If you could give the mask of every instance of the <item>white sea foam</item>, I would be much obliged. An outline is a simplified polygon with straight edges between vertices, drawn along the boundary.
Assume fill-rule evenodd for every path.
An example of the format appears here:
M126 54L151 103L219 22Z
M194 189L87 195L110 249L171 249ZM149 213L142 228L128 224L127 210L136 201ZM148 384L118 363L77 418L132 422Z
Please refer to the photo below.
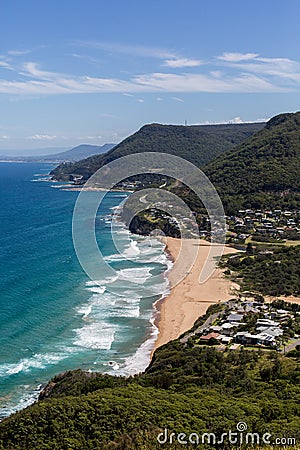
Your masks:
M133 317L138 318L140 315L140 308L139 301L135 302L131 301L128 300L127 304L121 303L123 304L120 304L115 308L111 310L111 317Z
M114 370L118 370L120 366L119 365L117 362L113 361L110 361L106 364Z
M108 262L112 262L123 261L124 259L124 255L122 254L114 254L110 255L106 256L105 255L104 260Z
M151 355L156 340L158 335L158 329L154 323L154 319L151 319L152 328L150 337L144 342L141 345L137 350L134 355L129 357L125 359L124 365L120 369L120 374L127 376L136 374L144 371L150 363Z
M159 284L155 284L151 285L150 289L153 293L154 295L156 294L161 295L164 297L170 293L169 279L164 278L162 282Z
M140 317L140 308L138 307L134 308L123 308L119 310L114 310L111 315L113 317L117 317L122 318L120 317L127 318L136 318Z
M32 176L37 177L31 180L33 182L42 182L47 181L47 182L51 181L51 176L47 174L35 174Z
M95 293L103 294L105 292L106 288L105 286L100 286L98 287L95 286L87 288L88 291Z
M99 286L103 287L104 285L112 283L118 279L118 278L117 274L116 276L106 277L100 280L91 280L86 282L85 285L88 286Z
M129 246L124 249L125 250L120 250L120 252L115 254L109 255L105 257L104 256L104 260L109 261L121 261L130 259L132 260L136 260L138 256L141 252L136 241L135 241L131 239L130 240Z
M129 230L125 228L126 229L122 228L121 229L116 231L114 230L117 235L124 235L129 236L131 234ZM114 224L114 229L116 226L116 224Z
M108 292L104 295L98 294L100 295L95 294L90 298L88 302L77 309L77 313L82 315L82 319L88 319L94 323L102 323L106 317L140 317L140 303L141 297L134 294L134 296L130 290L128 290L122 294L127 296L127 297L115 295Z
M117 300L117 296L113 296L109 293L102 294L98 294L94 293L89 299L87 303L84 304L77 308L77 313L82 314L87 314L91 315L91 312L93 317L97 315L98 316L103 318L104 316L109 315L110 308L114 306Z
M132 289L129 288L127 289L128 288L122 290L122 292L123 300L127 298L130 298L131 300L136 299L141 299L141 291L137 290L135 291Z
M153 263L166 265L168 264L167 260L164 255L161 255L161 253L153 252L147 254L146 252L142 252L142 256L143 257L139 258L139 262L142 263L146 264Z
M142 267L140 268L131 268L123 269L119 270L118 275L119 273L119 280L129 281L130 282L140 284L144 283L147 280L151 277L151 273L152 267Z
M29 358L25 358L20 360L16 363L6 364L0 366L0 377L5 377L17 374L21 372L28 372L34 369L45 369L49 365L57 364L63 359L67 357L67 355L62 353L47 353L45 354L34 354Z
M80 314L82 314L84 319L88 317L91 314L93 305L91 304L87 305L81 307L77 309L77 312Z
M64 185L54 184L56 185L51 185L51 188L59 189L70 188L74 188L74 185L72 184L62 184Z
M119 370L115 371L119 374L127 376L136 374L144 371L148 366L150 362L151 358L151 354L153 350L158 334L158 329L155 323L156 315L157 317L158 312L156 308L157 302L161 300L169 294L170 288L169 281L166 276L166 272L173 266L172 262L165 254L161 255L163 263L167 265L167 270L165 273L165 277L161 284L157 285L152 285L151 288L154 293L156 292L160 294L160 299L155 302L153 306L153 312L152 316L150 320L151 326L151 331L150 335L146 341L144 341L136 351L133 356L127 357L122 365Z
M104 350L110 350L112 344L114 340L115 330L116 332L116 327L112 325L102 322L98 322L87 325L81 328L75 330L77 335L77 340L74 341L74 345L81 347L93 349Z
M135 241L131 239L129 247L124 251L124 255L126 258L129 257L136 256L140 254L140 250L138 247L138 243Z
M17 411L21 410L29 406L35 402L37 400L42 389L42 385L41 384L37 386L35 387L37 388L32 388L31 389L29 385L20 386L20 388L24 388L25 391L21 396L18 403L16 404L10 405L10 403L8 400L8 405L2 408L1 407L0 416L0 421L4 418L9 416Z
M11 365L11 369L10 367L6 372L7 375L17 374L18 373L24 369L24 362L20 362L17 364Z
M131 375L143 371L148 366L156 338L159 332L154 322L154 317L157 313L154 306L152 318L149 318L151 311L142 309L142 296L158 296L163 297L169 294L169 283L167 278L161 275L161 283L151 283L152 271L158 266L152 264L162 264L169 270L172 266L170 259L163 253L164 245L158 240L154 238L145 240L131 235L122 225L115 233L123 239L122 235L129 236L129 245L119 254L108 255L105 259L109 261L123 261L130 258L139 263L143 263L143 267L136 267L116 269L116 277L107 277L100 280L90 281L86 283L87 290L93 293L88 302L80 307L77 311L83 315L83 319L88 318L89 322L83 322L83 326L75 330L76 334L74 345L85 349L110 350L118 331L118 325L109 323L109 318L114 318L115 323L118 318L133 318L151 321L151 330L149 338L140 346L132 356L126 358L124 364L113 361L107 366L116 374ZM142 290L137 286L141 285ZM112 287L115 292L111 292Z

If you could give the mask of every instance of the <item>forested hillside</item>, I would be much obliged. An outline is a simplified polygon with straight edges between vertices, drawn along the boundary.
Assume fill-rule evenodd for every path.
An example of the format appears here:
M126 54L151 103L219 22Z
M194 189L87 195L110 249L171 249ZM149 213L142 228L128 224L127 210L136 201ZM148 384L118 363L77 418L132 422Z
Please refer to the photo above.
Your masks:
M177 155L190 161L199 167L201 167L235 145L245 140L250 136L263 128L265 124L261 123L256 123L252 124L205 125L197 126L182 126L153 124L144 126L138 131L124 140L104 155L98 155L90 157L72 164L68 163L60 165L55 169L51 173L55 179L67 181L71 179L75 176L83 176L84 180L88 179L94 172L104 165L122 156L140 152L163 152Z
M241 208L252 208L256 209L271 208L299 209L300 205L300 112L295 113L277 115L269 121L263 130L231 150L226 152L206 166L204 170L216 187L222 199L224 206L228 213L234 213Z

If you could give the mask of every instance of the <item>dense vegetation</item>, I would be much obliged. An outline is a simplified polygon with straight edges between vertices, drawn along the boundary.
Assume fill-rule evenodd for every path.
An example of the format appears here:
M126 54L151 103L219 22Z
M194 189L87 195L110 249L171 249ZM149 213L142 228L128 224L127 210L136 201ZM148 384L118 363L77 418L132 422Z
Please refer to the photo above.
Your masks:
M258 131L262 129L265 124L259 123L255 124L204 125L200 126L183 126L152 124L143 126L140 130L127 138L104 155L99 155L88 158L73 164L68 163L60 165L55 169L51 173L55 179L66 181L73 179L73 175L82 176L86 180L102 166L120 157L135 153L150 152L163 152L173 154L184 158L201 167L218 156L226 150L243 141Z
M85 180L101 166L121 156L137 152L156 151L171 153L189 160L204 170L216 187L220 195L227 213L232 214L236 213L238 209L244 208L262 209L269 208L298 209L300 202L300 112L278 115L271 119L264 128L262 124L223 125L209 126L171 126L154 124L145 126L104 155L98 155L73 164L66 164L58 166L53 172L53 176L59 179L68 179L74 175L82 175Z
M293 209L299 209L300 201L300 112L295 113L277 115L269 121L264 129L233 149L228 151L209 164L204 170L216 187L222 199L225 209L229 214L234 213L239 209L251 208L258 209L270 209L274 208Z
M233 257L227 259L226 264L236 275L240 280L243 290L257 291L265 295L277 296L284 295L288 296L291 295L300 296L300 246L282 247L275 247L269 248L267 252L261 251L254 255L239 254Z
M23 449L92 450L152 450L162 448L232 449L232 445L227 442L217 445L202 444L198 446L175 444L163 446L157 442L157 435L167 427L169 433L216 433L218 437L230 429L236 432L236 424L242 421L247 423L248 431L272 434L271 443L277 437L294 437L299 443L300 433L299 403L300 399L300 374L299 349L294 350L289 358L274 352L239 350L218 351L211 347L201 346L192 338L185 343L178 339L158 348L146 373L127 378L75 371L57 376L49 383L36 404L4 420L0 425L0 449L19 450ZM300 113L277 116L270 121L265 128L236 148L229 151L207 166L207 173L218 189L228 212L233 212L242 207L263 208L278 207L299 208L300 128ZM207 127L212 133L201 127L180 127L152 125L144 127L105 155L89 158L77 164L59 166L53 175L64 180L72 174L82 175L86 179L99 167L121 155L142 151L163 151L177 154L201 166L224 150L224 145L233 145L229 137L234 127L244 133L249 133L249 128L240 126ZM242 289L255 291L267 295L300 295L300 247L273 247L268 252L254 251L228 258L226 264L242 285ZM143 215L135 219L137 228L149 227ZM174 192L188 194L184 187L168 185ZM202 209L190 195L189 200L191 208ZM194 329L205 321L203 316L195 324ZM217 305L210 309L208 314L223 306ZM150 218L156 227L156 218ZM242 444L239 449L250 448ZM300 448L295 445L288 448Z
M0 423L0 449L22 449L94 450L123 449L149 450L161 448L183 449L181 444L162 445L157 442L157 435L166 428L171 432L199 433L212 432L219 436L230 429L236 432L236 423L243 421L247 423L248 430L263 434L267 432L272 434L272 441L277 436L299 438L300 364L298 358L287 358L274 352L266 354L245 350L220 352L213 348L194 345L192 340L185 345L178 339L156 350L152 363L145 373L127 379L80 371L68 372L54 378L44 391L39 402ZM217 448L228 449L233 447L227 442L219 445L209 445L206 440L204 445L185 445L184 448L213 449ZM202 317L195 326L203 322ZM214 312L214 307L209 311Z

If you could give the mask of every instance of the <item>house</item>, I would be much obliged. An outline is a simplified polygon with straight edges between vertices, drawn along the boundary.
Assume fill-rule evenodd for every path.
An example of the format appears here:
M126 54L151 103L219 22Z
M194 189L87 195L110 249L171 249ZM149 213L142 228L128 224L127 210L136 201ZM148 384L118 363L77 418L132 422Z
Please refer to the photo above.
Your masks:
M283 331L281 328L277 327L263 327L259 326L258 328L257 326L257 331L261 333L265 333L271 335L275 337L278 337L283 335Z
M257 334L258 340L258 344L260 344L266 346L274 346L276 345L276 341L274 336L267 333L262 333L258 335Z
M271 311L270 315L271 317L271 319L278 319L280 321L286 319L287 319L292 316L291 315L289 311L281 309L279 309L275 311Z
M211 332L206 335L201 336L200 339L202 341L209 341L211 339L219 339L220 334L219 333Z
M230 336L220 335L219 338L221 340L222 344L226 344L226 345L230 344L233 339L234 338Z
M246 332L237 332L234 338L236 343L240 343L244 345L255 345L272 346L276 346L276 340L275 336L269 333L264 332L257 334L253 334Z
M259 326L268 328L269 327L276 327L280 324L279 323L266 318L262 319L258 319L256 323L257 328Z
M253 306L249 304L250 305L245 305L244 308L244 312L248 313L250 312L254 313L258 313L259 311L259 309L258 309Z
M233 335L234 330L238 325L239 324L234 324L227 322L225 322L225 323L221 325L222 333L223 334L227 336L229 336Z
M259 339L258 335L252 335L251 333L247 332L239 332L234 336L235 342L240 343L246 345L257 345L258 343L258 339Z
M231 313L233 314L231 314L227 317L227 321L231 323L232 322L240 322L243 318L243 314Z
M255 301L253 303L254 308L255 307L259 307L263 309L266 307L263 302Z
M221 333L222 331L222 326L218 325L213 325L215 326L211 326L210 329L212 332Z

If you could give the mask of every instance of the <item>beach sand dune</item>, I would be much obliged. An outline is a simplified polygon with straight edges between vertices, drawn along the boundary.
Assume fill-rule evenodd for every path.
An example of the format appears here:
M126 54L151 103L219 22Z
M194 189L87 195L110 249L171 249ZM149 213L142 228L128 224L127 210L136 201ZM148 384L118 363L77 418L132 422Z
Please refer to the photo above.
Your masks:
M160 313L157 322L159 332L157 340L155 344L155 349L171 340L178 338L180 335L191 328L198 317L204 314L210 305L228 300L233 297L233 289L237 287L229 279L225 278L221 269L215 268L213 274L205 283L199 284L199 275L208 255L211 243L203 240L190 239L185 241L185 247L187 252L191 248L191 252L196 244L199 249L197 256L193 265L179 284L172 288L170 295L161 302L159 306ZM175 261L179 254L181 246L181 239L166 237L164 241L173 260ZM238 251L229 247L224 247L224 254L236 253ZM172 276L172 268L170 274L170 279Z

